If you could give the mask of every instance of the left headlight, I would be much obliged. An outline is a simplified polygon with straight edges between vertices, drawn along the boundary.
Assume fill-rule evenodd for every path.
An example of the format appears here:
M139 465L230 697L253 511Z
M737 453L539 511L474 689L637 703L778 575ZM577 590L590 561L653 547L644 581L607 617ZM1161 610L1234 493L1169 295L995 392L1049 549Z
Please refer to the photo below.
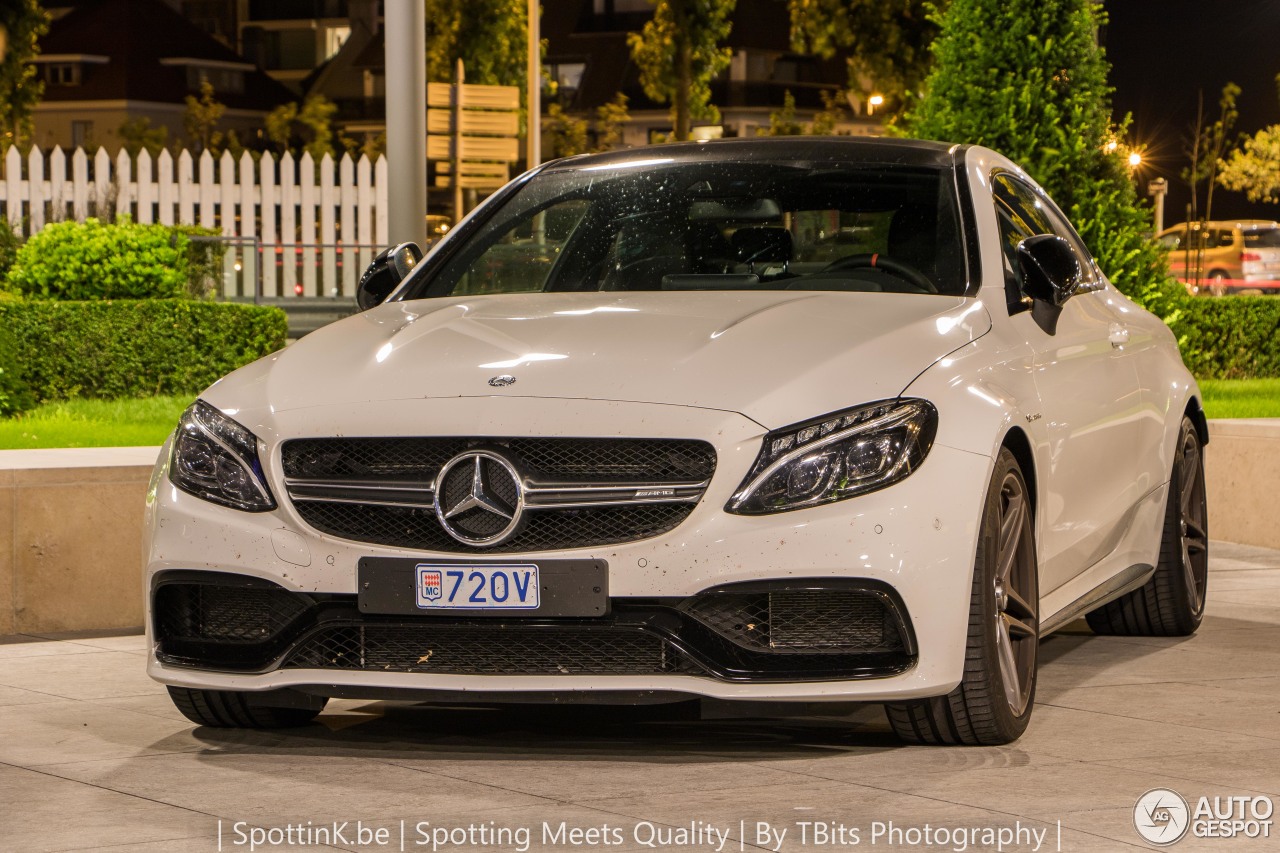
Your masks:
M248 512L261 512L275 509L276 505L266 481L257 451L257 439L250 431L203 401L196 401L181 417L172 447L169 478L179 489L207 501Z
M921 464L932 444L937 429L937 410L926 400L904 398L874 403L768 433L760 454L747 477L726 506L728 512L739 514L764 514L810 507L845 499L880 489L905 478Z

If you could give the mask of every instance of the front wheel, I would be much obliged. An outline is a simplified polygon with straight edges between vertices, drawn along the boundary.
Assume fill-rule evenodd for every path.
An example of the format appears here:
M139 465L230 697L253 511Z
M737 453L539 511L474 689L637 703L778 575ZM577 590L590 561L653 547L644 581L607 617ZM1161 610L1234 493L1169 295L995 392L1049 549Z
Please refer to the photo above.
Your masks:
M1039 633L1038 572L1031 497L1017 461L1007 449L1001 449L986 497L975 560L963 681L949 694L924 700L886 705L887 718L896 734L908 743L962 745L1000 745L1015 741L1027 727L1034 704Z
M1087 614L1087 622L1097 635L1186 636L1195 632L1202 621L1207 591L1208 551L1207 506L1202 447L1197 431L1190 418L1184 417L1180 427L1166 505L1159 560L1155 573L1145 585Z

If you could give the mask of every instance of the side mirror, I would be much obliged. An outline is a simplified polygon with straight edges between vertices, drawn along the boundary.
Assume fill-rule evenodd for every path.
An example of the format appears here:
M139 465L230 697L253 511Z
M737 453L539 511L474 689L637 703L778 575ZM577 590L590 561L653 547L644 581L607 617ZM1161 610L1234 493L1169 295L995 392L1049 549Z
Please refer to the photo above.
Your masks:
M408 242L384 250L375 257L360 279L357 289L356 298L358 309L364 311L381 304L409 274L423 257L423 252L415 243Z
M1076 253L1065 239L1056 235L1044 234L1025 239L1017 246L1017 255L1021 269L1023 290L1032 300L1032 318L1049 335L1055 334L1057 322L1063 306L1079 287L1083 274Z

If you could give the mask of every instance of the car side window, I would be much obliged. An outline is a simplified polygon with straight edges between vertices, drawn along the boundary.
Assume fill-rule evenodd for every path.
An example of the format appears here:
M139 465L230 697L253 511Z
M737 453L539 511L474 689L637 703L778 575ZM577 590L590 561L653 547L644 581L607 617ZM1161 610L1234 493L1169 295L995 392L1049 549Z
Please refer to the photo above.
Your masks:
M1022 232L1031 228L1032 234L1023 233L1015 240L1006 236L1002 225L1002 240L1008 266L1006 272L1017 278L1016 245L1024 238L1041 234L1054 234L1066 240L1076 254L1082 274L1081 292L1095 289L1099 286L1091 256L1076 232L1047 199L1024 182L1009 174L997 173L993 178L993 195L996 200L998 216L1003 208L1023 222Z
M1008 304L1012 314L1025 309L1019 271L1017 247L1025 239L1049 231L1049 223L1033 205L1028 205L1022 194L1017 191L1016 185L1007 175L999 174L993 177L993 193L999 229Z

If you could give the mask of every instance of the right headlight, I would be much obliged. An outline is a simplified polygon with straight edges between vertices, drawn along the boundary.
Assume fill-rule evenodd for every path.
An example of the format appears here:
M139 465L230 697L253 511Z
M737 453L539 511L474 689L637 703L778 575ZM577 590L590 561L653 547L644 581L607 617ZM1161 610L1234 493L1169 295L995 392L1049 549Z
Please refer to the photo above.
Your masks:
M908 476L925 459L937 431L937 410L930 402L919 399L904 398L873 403L768 433L760 454L747 477L726 506L728 512L739 514L764 514L810 507L845 499L883 488Z
M249 512L261 512L275 509L276 505L266 480L257 452L257 439L249 430L208 404L197 400L181 417L172 445L169 476L174 485L192 495L217 504Z

